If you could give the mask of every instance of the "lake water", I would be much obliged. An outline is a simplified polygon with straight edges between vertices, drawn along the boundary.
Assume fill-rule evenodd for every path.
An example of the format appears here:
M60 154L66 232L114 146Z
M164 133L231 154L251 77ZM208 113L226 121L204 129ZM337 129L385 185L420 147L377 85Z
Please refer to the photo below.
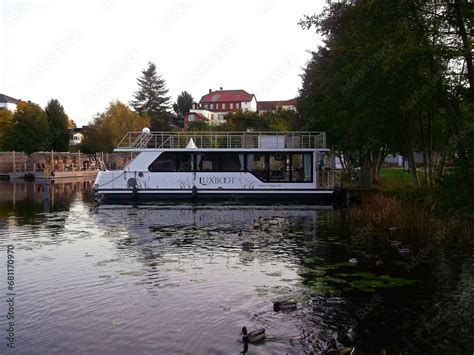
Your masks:
M175 203L132 206L108 205L96 206L91 191L92 182L56 183L45 191L44 186L32 183L13 183L2 181L0 185L0 293L2 300L0 308L0 354L238 354L244 347L239 334L243 325L250 329L266 328L267 339L263 344L249 346L247 354L317 354L325 351L327 339L336 338L340 346L354 346L360 354L444 354L472 354L474 347L474 247L458 242L435 245L411 269L406 267L420 251L414 249L410 255L400 255L384 236L348 236L344 211L310 205L221 203L211 204ZM14 252L14 349L8 348L8 289L6 264L8 248ZM286 312L274 312L272 303L279 300L295 300L298 309ZM352 257L358 260L357 266L348 262Z

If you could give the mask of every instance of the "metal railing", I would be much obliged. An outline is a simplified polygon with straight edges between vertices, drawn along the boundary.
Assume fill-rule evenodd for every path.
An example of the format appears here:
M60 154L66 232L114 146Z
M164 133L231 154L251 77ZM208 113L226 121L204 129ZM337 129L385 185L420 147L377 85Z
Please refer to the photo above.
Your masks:
M149 133L139 132L128 132L116 147L116 151L138 150L145 149L169 149L186 148L191 139L198 148L241 149L313 149L326 148L326 132L214 132L199 132L153 132Z
M318 171L318 188L324 188L331 189L335 187L341 186L341 172L338 170L321 170L323 171Z

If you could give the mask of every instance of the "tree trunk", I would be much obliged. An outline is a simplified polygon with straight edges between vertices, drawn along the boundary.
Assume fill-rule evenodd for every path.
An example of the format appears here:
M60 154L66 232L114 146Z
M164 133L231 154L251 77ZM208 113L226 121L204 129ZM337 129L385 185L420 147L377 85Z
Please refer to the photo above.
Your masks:
M344 171L344 172L348 172L347 168L347 164L345 156L341 151L337 151L337 155Z
M445 163L447 153L449 145L449 138L448 136L448 141L444 146L443 153L442 151L440 162L439 162L437 174L438 180L441 180L443 176Z
M428 169L429 169L427 173L428 177L429 186L434 186L433 172L435 168L436 161L436 159L434 164L433 162L433 138L432 125L432 121L433 113L431 108L429 109L428 120L428 129L427 127L428 133ZM438 152L435 153L438 154Z
M455 146L459 161L465 181L469 181L471 177L471 169L470 164L464 144L463 140L464 138L460 128L462 119L462 113L460 108L458 102L454 100L450 100L448 93L445 88L441 86L440 91L441 100L443 105L446 109L448 114L448 124L451 135L454 140Z
M454 5L456 26L458 27L458 31L460 36L462 40L463 48L463 56L465 59L467 70L467 75L469 83L469 94L471 102L474 102L474 73L473 66L472 45L465 26L463 15L461 7L461 2L466 0L455 0Z
M408 144L407 149L408 153L407 158L409 163L412 182L413 187L417 187L416 188L420 186L416 168L416 164L414 154L411 143L408 139Z
M422 150L423 158L424 178L424 180L425 184L428 185L427 165L426 142L424 129L423 124L423 116L422 111L420 106L419 113L419 120L418 118L420 131L421 139Z

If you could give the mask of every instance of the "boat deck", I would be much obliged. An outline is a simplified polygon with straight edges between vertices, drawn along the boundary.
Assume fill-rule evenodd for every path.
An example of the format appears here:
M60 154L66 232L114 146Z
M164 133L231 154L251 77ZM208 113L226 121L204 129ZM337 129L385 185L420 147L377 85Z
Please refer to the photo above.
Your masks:
M150 132L145 130L141 132L128 132L115 149L115 151L140 151L148 149L180 149L192 147L192 148L211 149L326 149L326 132L216 132L210 131L200 132Z

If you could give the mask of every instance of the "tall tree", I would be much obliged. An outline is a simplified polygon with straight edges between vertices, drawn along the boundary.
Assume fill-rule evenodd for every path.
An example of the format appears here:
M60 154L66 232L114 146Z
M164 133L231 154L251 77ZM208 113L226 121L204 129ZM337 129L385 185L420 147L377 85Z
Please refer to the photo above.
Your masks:
M12 120L13 114L11 111L7 110L0 110L0 150L5 150L6 148L6 141L8 136L9 136L12 125Z
M51 134L47 116L43 109L39 105L29 102L27 103L21 102L17 107L12 120L12 128L6 142L6 146L8 150L24 151L25 153L30 154L36 151L48 151L51 147Z
M183 91L179 96L178 94L177 100L173 105L173 109L177 115L179 120L183 119L184 115L188 113L192 107L193 102L193 98L190 93L186 92L188 91Z
M300 110L308 127L312 129L328 129L328 139L334 149L343 152L348 160L371 168L375 182L386 152L400 152L410 159L413 185L418 186L419 182L413 153L422 149L433 151L433 140L425 136L436 126L433 121L438 105L436 101L440 79L446 69L446 62L437 62L435 46L426 39L425 24L416 11L416 2L411 0L387 1L360 0L352 4L335 3L327 7L322 14L306 18L301 24L307 28L314 26L319 33L325 36L325 46L315 52L303 75ZM420 137L423 133L426 139L424 143Z
M51 148L55 151L68 151L69 145L69 141L71 136L71 132L68 127L69 123L69 119L65 112L63 107L57 99L51 99L47 104L45 109L48 119L49 125L51 129Z
M131 109L126 105L117 100L110 103L105 112L98 114L93 120L84 133L84 139L81 145L81 151L88 153L94 153L102 151L107 152L111 152L125 135L128 131L140 131L145 127L150 126L150 120L146 113L141 115Z
M134 95L134 100L130 101L130 105L141 115L146 114L150 117L152 130L164 130L169 129L169 122L171 117L170 108L170 97L167 96L168 92L165 81L161 76L157 74L155 63L149 62L147 68L143 70L141 76L137 79L139 88Z

